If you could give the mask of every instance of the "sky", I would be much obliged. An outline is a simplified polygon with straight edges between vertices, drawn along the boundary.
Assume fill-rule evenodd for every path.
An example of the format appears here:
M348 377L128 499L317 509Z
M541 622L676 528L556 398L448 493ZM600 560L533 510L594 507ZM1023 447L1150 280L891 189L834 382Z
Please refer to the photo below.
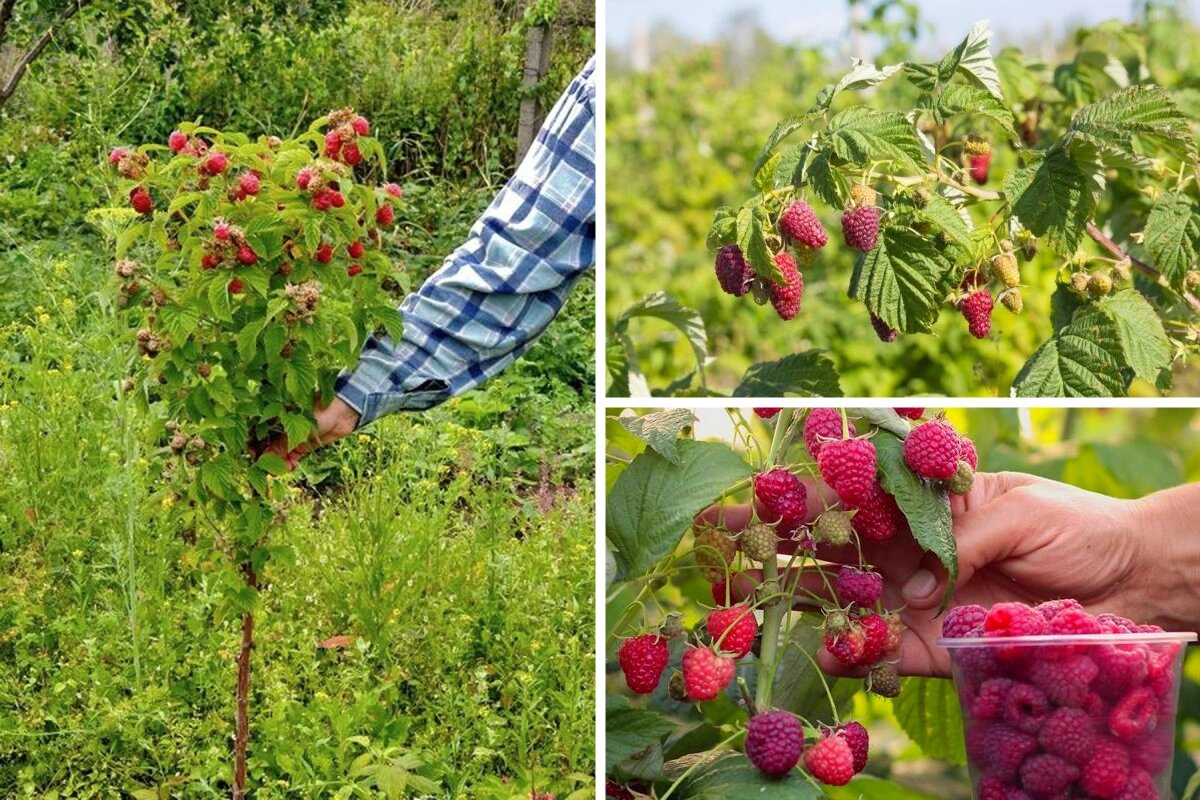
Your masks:
M692 39L709 40L720 31L723 22L736 12L756 8L759 21L781 41L803 41L816 44L837 44L847 31L847 4L841 0L654 0L605 0L608 44L624 49L637 25L648 28L658 22L669 22L673 28ZM1130 19L1135 0L938 0L916 0L923 21L934 27L918 41L918 50L929 53L939 53L957 44L975 20L988 18L1001 44L1006 38L1026 36L1051 28L1060 31L1068 24L1091 24L1113 18ZM1194 17L1200 9L1200 0L1186 0Z

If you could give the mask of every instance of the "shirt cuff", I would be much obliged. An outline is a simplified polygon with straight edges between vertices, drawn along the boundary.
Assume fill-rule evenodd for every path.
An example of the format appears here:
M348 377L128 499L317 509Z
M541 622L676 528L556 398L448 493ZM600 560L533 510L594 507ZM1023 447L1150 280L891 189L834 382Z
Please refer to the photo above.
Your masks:
M336 395L358 412L359 418L356 429L364 427L382 416L406 410L411 411L427 410L449 399L451 395L451 387L447 382L435 379L427 380L409 390L400 390L384 392L374 392L365 390L351 381L352 372L340 375L334 388Z

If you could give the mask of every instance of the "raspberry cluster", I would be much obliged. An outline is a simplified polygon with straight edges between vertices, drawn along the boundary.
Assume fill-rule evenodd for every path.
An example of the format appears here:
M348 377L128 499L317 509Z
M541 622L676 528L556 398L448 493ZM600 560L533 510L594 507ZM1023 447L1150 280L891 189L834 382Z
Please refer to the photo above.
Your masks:
M968 757L977 781L977 798L1095 798L1099 800L1158 800L1168 780L1173 741L1177 665L1181 644L1148 640L1144 635L1163 632L1158 626L1139 625L1113 614L1090 615L1076 600L1056 600L1032 607L1019 603L999 603L988 609L973 605L955 607L944 617L943 634L947 639L970 638L997 639L996 646L952 648L965 722ZM1010 637L1052 635L1090 636L1112 633L1127 639L1002 645Z

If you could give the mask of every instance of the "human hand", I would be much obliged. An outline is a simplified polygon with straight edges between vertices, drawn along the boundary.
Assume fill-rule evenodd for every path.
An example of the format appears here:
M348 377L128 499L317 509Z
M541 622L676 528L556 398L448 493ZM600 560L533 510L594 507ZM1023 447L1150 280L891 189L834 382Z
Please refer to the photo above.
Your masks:
M294 470L302 456L321 446L328 444L353 432L357 426L359 419L359 414L341 398L335 397L329 405L324 407L317 405L314 410L314 416L317 426L317 432L310 440L291 447L285 435L281 434L270 441L264 452L274 453L285 460L289 470Z

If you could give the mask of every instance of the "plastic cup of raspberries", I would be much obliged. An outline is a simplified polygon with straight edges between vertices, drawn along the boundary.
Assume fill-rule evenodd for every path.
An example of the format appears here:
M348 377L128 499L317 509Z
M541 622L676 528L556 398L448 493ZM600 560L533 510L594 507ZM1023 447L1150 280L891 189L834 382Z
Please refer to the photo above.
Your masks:
M1033 607L1018 603L999 603L988 609L971 605L957 607L948 612L939 644L948 649L963 715L969 769L977 800L1024 800L1028 798L1058 798L1112 800L1158 800L1168 798L1182 662L1187 643L1197 640L1195 633L1169 633L1156 626L1140 625L1112 614L1091 615L1075 600L1056 600Z

